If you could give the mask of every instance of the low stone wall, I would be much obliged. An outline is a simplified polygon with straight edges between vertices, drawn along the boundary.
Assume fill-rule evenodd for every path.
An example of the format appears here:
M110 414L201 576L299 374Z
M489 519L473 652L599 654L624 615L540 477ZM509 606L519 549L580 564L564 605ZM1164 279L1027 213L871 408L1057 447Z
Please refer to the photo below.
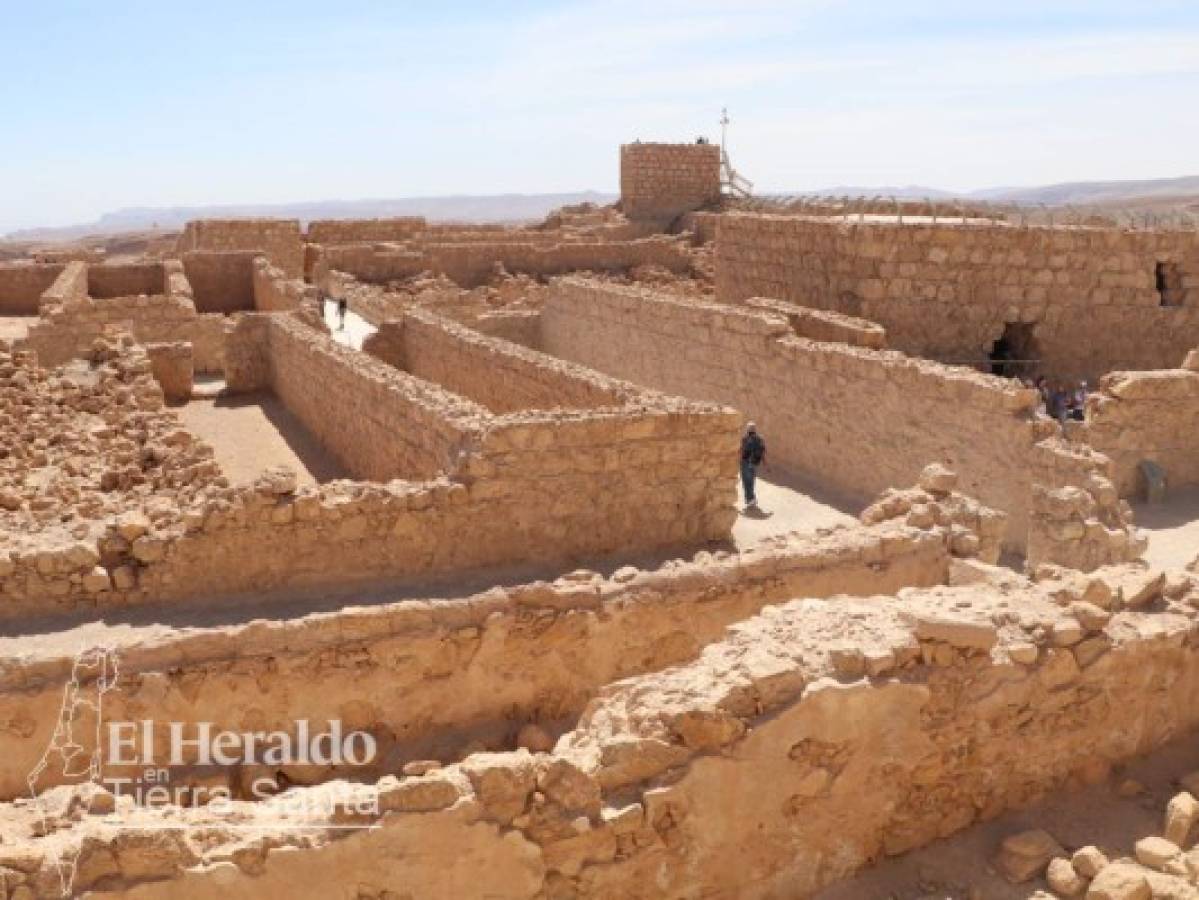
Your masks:
M303 280L298 278L288 278L282 270L274 266L264 257L257 257L252 264L252 283L253 307L259 311L271 312L290 311L298 309L305 300L316 301L316 288L305 284Z
M544 277L582 270L601 271L622 271L641 265L656 265L675 272L688 272L691 262L686 247L674 238L656 237L630 241L574 241L542 245L530 242L518 242L421 244L413 246L357 244L319 248L313 268L313 281L320 282L327 271L335 270L347 273L362 281L378 283L409 278L427 271L445 275L463 287L471 288L487 282L498 265L511 274L526 274Z
M1199 242L1192 231L1157 232L951 224L828 221L810 217L728 214L720 217L716 254L717 297L729 303L764 296L865 317L886 327L890 345L907 353L958 363L983 364L1009 323L1030 331L1016 351L1021 357L1042 360L1037 368L1052 379L1095 380L1108 371L1156 369L1173 365L1199 343ZM1171 290L1159 292L1159 277Z
M793 332L798 336L817 341L840 343L872 349L884 349L886 345L886 333L882 326L867 320L829 311L806 308L788 302L763 298L751 298L745 301L746 306L785 316Z
M813 341L795 336L787 320L779 315L570 278L556 281L542 313L542 345L547 352L651 388L729 405L759 424L773 462L864 502L888 487L911 484L928 462L942 462L960 474L963 491L1009 514L1008 546L1022 550L1027 529L1031 479L1029 460L1032 446L1056 427L1033 418L1037 396L1010 381L888 352Z
M796 596L871 595L945 582L949 563L944 543L928 532L893 525L841 530L824 536L796 536L743 554L701 559L651 571L625 569L610 578L589 574L436 600L400 602L296 620L269 618L249 627L161 633L152 647L135 641L118 648L121 682L105 707L111 722L137 707L141 718L239 728L248 702L238 689L249 676L257 685L253 706L270 714L259 725L266 730L289 729L297 719L357 721L377 737L392 768L414 759L456 759L468 744L484 742L498 750L513 746L518 730L528 722L547 724L577 716L601 686L615 680L692 660L729 625L773 603ZM0 801L26 794L26 778L50 738L70 660L63 657L26 658L19 667L0 664L0 721L25 723L0 760ZM165 671L176 671L179 680L204 686L197 692L172 688L151 699ZM320 680L320 692L295 692L299 678Z
M87 265L87 294L94 300L140 296L159 296L168 293L166 268L163 263L131 263L111 264Z
M235 251L250 251L263 254L290 277L302 277L304 272L304 243L299 221L292 219L249 218L245 219L207 219L188 222L177 242L176 250L180 255L192 251L226 252Z
M407 240L416 236L426 229L426 220L421 216L354 220L313 220L308 225L306 237L310 243L329 245L366 242L387 242Z
M6 263L0 265L0 316L34 316L38 314L40 298L43 292L50 288L65 268L65 264L49 264Z
M162 389L166 402L185 402L191 398L194 381L194 359L192 345L183 341L172 343L147 343L146 349L151 365L152 374Z
M192 290L195 306L198 312L228 313L255 309L254 261L258 255L256 251L193 251L182 254L183 268Z
M435 382L499 414L534 409L586 409L621 406L635 398L641 391L575 365L487 336L423 310L413 310L406 313L399 323L384 323L380 330L398 329L402 348L402 368L418 377Z
M1199 485L1199 352L1188 356L1188 368L1143 372L1117 372L1106 375L1088 401L1085 424L1071 427L1071 434L1108 456L1114 463L1114 481L1121 497L1132 498L1138 494L1138 465L1145 460L1155 462L1164 469L1170 489Z
M807 897L875 860L913 850L1067 786L1102 781L1117 766L1199 726L1199 588L1191 578L1170 582L1135 571L1109 571L1096 581L1111 600L1110 611L1058 605L1063 586L973 586L905 591L901 598L794 600L736 625L691 662L614 682L589 703L579 723L548 752L479 753L422 775L389 776L357 790L379 802L376 814L351 812L343 783L302 788L309 809L336 808L331 824L381 825L377 830L338 832L275 827L288 798L236 805L232 821L202 808L146 813L138 825L97 830L66 817L51 838L20 838L5 850L14 880L38 899L60 890L51 847L79 845L77 891L103 884L104 873L123 873L113 897L323 896L341 889L349 871L359 893L407 892L417 896L482 897L477 872L488 871L488 897L535 899L550 896L662 898L701 896L746 898ZM206 828L204 845L138 839L147 822ZM153 702L202 693L185 679L177 687L140 675ZM269 837L252 853L226 821L264 828ZM454 651L444 642L446 672L485 649ZM37 813L14 804L2 813L22 824ZM168 651L150 665L163 670L180 656ZM355 706L352 721L367 721L370 710ZM153 869L144 864L148 845L155 848Z

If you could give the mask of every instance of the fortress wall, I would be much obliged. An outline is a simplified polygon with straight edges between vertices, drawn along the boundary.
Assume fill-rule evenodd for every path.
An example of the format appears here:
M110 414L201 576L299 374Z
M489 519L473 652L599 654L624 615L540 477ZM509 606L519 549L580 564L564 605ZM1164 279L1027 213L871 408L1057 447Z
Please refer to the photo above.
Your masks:
M569 278L556 281L541 316L544 351L646 387L731 406L757 422L767 441L770 461L864 502L886 488L911 484L927 463L941 461L959 474L963 491L1009 514L1009 545L1020 547L1026 532L1031 475L1028 460L1033 444L1044 436L1032 416L1036 395L1004 380L903 355L796 337L784 317L769 312L687 300L648 291Z
M827 221L809 217L731 214L719 218L716 257L717 296L728 303L767 297L867 318L884 326L891 346L910 354L956 363L983 364L1007 323L1032 324L1032 353L1050 379L1096 380L1107 371L1155 369L1172 366L1199 342L1199 237L1193 232L1155 232L1006 226L1002 225ZM1164 296L1158 289L1158 263L1169 287Z

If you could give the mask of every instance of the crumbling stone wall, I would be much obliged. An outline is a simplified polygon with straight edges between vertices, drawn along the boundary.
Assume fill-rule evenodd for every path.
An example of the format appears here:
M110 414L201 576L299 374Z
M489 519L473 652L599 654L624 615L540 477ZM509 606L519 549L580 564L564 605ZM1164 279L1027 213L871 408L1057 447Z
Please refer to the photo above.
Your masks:
M687 664L626 678L603 689L551 751L476 752L457 763L388 776L361 788L379 797L378 814L355 814L343 803L333 821L383 825L376 830L332 834L269 826L296 797L236 804L237 826L263 825L271 839L253 849L203 807L146 813L128 829L97 829L65 815L50 837L37 838L29 803L2 808L22 837L5 851L13 881L35 898L58 896L51 847L80 845L78 890L104 883L104 873L127 873L114 891L147 900L180 896L322 895L341 889L348 870L359 893L477 896L481 864L497 897L807 897L882 856L902 854L1071 784L1101 781L1116 766L1199 725L1193 697L1199 689L1199 588L1192 579L1147 578L1141 571L1112 570L1095 579L1111 602L1105 611L1057 586L983 584L904 591L901 597L791 601L741 623ZM137 837L148 821L206 828L204 846ZM339 784L296 789L317 809ZM152 845L154 868L138 863ZM148 695L159 699L165 690L151 682Z
M630 220L648 220L668 224L679 215L719 201L721 196L720 161L720 147L710 144L638 143L621 145L620 154L621 209Z
M42 293L50 288L65 268L65 264L32 264L19 262L0 264L0 316L34 316L38 314L39 302Z
M1191 353L1183 368L1145 372L1118 372L1107 375L1100 382L1098 391L1089 397L1085 424L1070 427L1070 433L1109 457L1114 463L1114 481L1121 497L1132 498L1138 495L1138 465L1145 460L1155 462L1164 469L1170 489L1199 485L1199 353Z
M264 257L255 257L252 266L252 281L253 303L255 309L266 312L292 311L298 309L307 300L316 301L316 288L306 285L300 278L288 278L282 270L274 266Z
M310 243L329 245L368 242L391 242L408 240L418 235L426 229L426 219L413 216L356 220L313 220L308 225L306 237Z
M542 244L532 242L458 243L381 246L362 244L322 247L317 250L311 280L320 283L330 269L347 273L362 281L379 283L413 277L427 271L445 275L463 287L476 287L491 278L499 264L508 273L547 277L581 270L604 271L622 271L641 265L656 265L676 273L689 271L691 263L686 246L675 239L661 236L630 241L578 241Z
M263 254L290 277L302 277L304 270L304 243L299 221L263 218L245 219L207 219L188 222L177 241L176 252L182 255L190 251L228 252L233 251L252 251Z
M913 483L926 464L938 460L958 472L965 492L1009 514L1008 546L1023 548L1031 486L1029 457L1033 444L1046 435L1046 425L1034 420L1035 394L1009 381L891 353L795 337L786 318L768 312L693 301L663 294L569 278L556 281L542 313L542 342L546 352L655 389L726 404L759 423L774 462L864 502L887 487Z
M253 277L254 261L258 256L257 251L228 251L224 252L193 251L182 254L183 269L191 287L196 310L202 313L228 313L255 309L255 282Z
M173 630L161 634L153 647L121 646L121 685L107 710L111 720L119 720L126 709L139 708L141 718L239 728L248 703L238 686L252 677L257 687L252 704L264 717L257 728L288 730L296 719L357 721L376 735L393 769L414 759L455 759L466 746L482 742L497 750L511 747L523 725L571 720L607 682L690 661L735 622L791 597L868 596L945 582L949 566L945 545L930 532L893 523L820 535L796 535L749 553L711 556L648 571L627 567L608 577L582 571L560 579L426 601L389 603L335 616L315 616L293 621L273 618L232 629ZM53 654L0 669L0 721L23 723L0 761L0 801L26 794L26 780L53 731L67 667ZM172 688L155 696L165 665L177 672L172 684L203 685L200 691ZM320 692L296 692L295 683L320 680Z
M716 255L717 296L732 303L759 296L865 317L886 327L890 345L907 353L951 362L983 364L1008 323L1032 325L1031 346L1023 349L1043 361L1038 368L1052 378L1096 380L1107 371L1153 369L1171 366L1199 342L1199 244L1193 233L1031 228L1008 226L878 222L832 222L806 217L733 214L720 216ZM1167 307L1157 288L1157 263L1176 264L1184 287Z
M39 320L31 325L21 347L35 351L43 366L54 367L74 358L83 358L109 325L129 329L140 342L192 343L196 372L219 373L223 370L225 334L228 326L221 314L198 315L191 295L191 288L178 262L157 264L157 271L146 272L136 267L130 272L123 272L123 267L88 267L82 261L68 264L53 285L43 294ZM165 294L92 298L87 293L95 268L111 269L97 276L101 292L132 286L149 286L161 277Z
M150 361L152 374L162 389L165 399L169 402L185 402L191 398L194 381L194 362L193 349L190 343L182 342L148 343L145 348Z

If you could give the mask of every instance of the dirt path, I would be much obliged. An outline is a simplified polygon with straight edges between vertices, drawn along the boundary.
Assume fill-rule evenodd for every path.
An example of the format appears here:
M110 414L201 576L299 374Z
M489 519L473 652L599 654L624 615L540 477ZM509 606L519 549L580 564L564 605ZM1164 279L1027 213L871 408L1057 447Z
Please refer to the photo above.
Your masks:
M186 428L213 446L217 461L225 475L234 483L252 482L267 467L284 464L295 470L300 484L314 484L352 476L317 441L279 400L269 393L193 400L176 410Z
M856 515L862 507L843 498L825 492L777 470L773 470L757 480L758 509L748 509L739 504L739 514L733 530L734 543L739 550L743 550L766 537L792 532L810 532L823 527L856 523ZM741 501L740 485L737 500Z
M1140 504L1134 507L1135 520L1138 526L1146 531L1151 541L1145 558L1152 566L1160 568L1182 568L1199 556L1199 488L1188 488L1171 493L1166 503L1158 505Z

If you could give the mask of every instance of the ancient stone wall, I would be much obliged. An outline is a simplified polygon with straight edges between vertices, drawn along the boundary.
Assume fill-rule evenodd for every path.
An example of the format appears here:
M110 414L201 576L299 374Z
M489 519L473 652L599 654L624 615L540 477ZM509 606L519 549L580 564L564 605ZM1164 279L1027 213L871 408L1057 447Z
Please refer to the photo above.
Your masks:
M40 297L54 282L65 268L65 264L47 264L8 263L0 265L0 316L37 316Z
M463 287L475 287L486 282L499 264L509 273L546 277L580 270L603 271L622 271L641 265L657 265L674 272L688 272L691 262L685 246L675 239L658 237L631 241L594 242L582 241L541 245L529 243L422 244L405 247L359 244L319 248L312 279L320 282L330 270L345 272L365 282L380 283L413 277L427 271L445 275Z
M167 274L163 263L129 263L111 264L89 265L87 269L87 293L92 299L97 300L138 296L157 296L167 294Z
M1142 461L1151 461L1164 468L1170 489L1199 485L1199 354L1190 354L1188 360L1189 368L1142 372L1115 372L1104 377L1088 401L1085 424L1071 427L1070 433L1109 457L1114 463L1114 481L1121 497L1132 498L1138 495L1138 467Z
M232 251L255 251L266 256L290 277L302 277L304 270L304 245L299 220L260 219L207 219L188 222L178 240L176 250L181 254L191 251L227 252Z
M329 245L368 242L381 242L404 241L416 236L426 229L426 220L422 217L396 217L390 218L355 220L316 220L309 222L306 237L310 243Z
M254 261L259 255L254 251L193 251L182 254L183 268L192 290L196 311L203 313L228 313L255 309L255 284L253 276Z
M792 303L765 298L749 298L744 302L747 306L784 316L797 336L817 341L840 343L873 349L882 349L886 347L886 333L882 326L864 319L830 311L802 307Z
M264 257L256 257L252 266L252 287L254 308L259 311L270 312L289 311L298 309L305 300L316 301L316 289L305 284L303 280L298 278L288 278L282 270L274 266Z
M266 329L267 346L260 351L270 355L270 388L309 430L355 477L378 481L431 478L457 469L458 459L487 414L484 409L433 384L410 375L335 342L291 318L285 316Z
M634 143L622 145L620 151L621 209L632 220L653 220L667 224L681 214L719 201L721 194L720 165L720 147L709 144Z
M338 891L351 871L358 893L475 896L482 866L497 898L580 897L807 897L875 860L921 847L1066 786L1100 782L1117 766L1199 726L1199 712L1191 699L1199 690L1199 590L1191 579L1171 582L1139 571L1112 570L1098 578L1111 609L1059 601L1060 587L978 585L908 590L899 598L794 599L739 624L689 662L613 682L590 701L578 723L549 750L477 753L427 772L391 775L360 788L379 798L377 813L353 814L344 800L334 821L383 827L337 834L269 827L296 797L237 804L235 822L269 831L268 849L247 853L243 838L203 808L144 813L135 825L97 830L67 816L51 839L26 826L4 852L16 883L38 900L58 895L50 847L80 845L77 890L116 882L115 897L317 896ZM201 692L153 674L214 651L200 636L194 648L168 647L135 665L138 690L151 702L186 709ZM466 628L439 646L447 674L483 650L478 630ZM207 829L204 846L139 838L147 823ZM368 724L375 709L356 691L340 717ZM259 622L251 633L274 652L285 652L293 629L274 637ZM314 809L338 783L297 789ZM26 804L3 807L3 815L24 825L37 813ZM370 654L320 656L353 667ZM28 712L7 721L37 724L41 718ZM62 682L63 659L49 667Z
M207 721L234 729L247 711L237 684L251 672L258 688L252 704L269 715L260 727L287 729L295 719L336 719L368 697L369 712L355 717L385 744L393 766L416 759L456 758L467 745L481 741L499 748L509 746L525 722L551 723L576 717L604 683L692 660L728 626L772 603L795 597L868 596L945 582L949 564L944 544L929 533L910 527L883 525L818 535L793 536L768 548L715 560L711 556L647 572L626 567L607 579L593 573L429 601L389 603L338 617L316 616L293 622L271 618L251 627L169 633L151 647L120 648L122 685L107 713L119 721L126 704L143 704L141 717L188 723ZM26 793L26 779L53 730L67 667L51 656L0 670L0 721L25 723L0 760L0 801ZM177 670L179 682L204 685L201 691L170 690L156 701L149 698L164 666ZM319 678L320 692L295 692L295 683Z
M162 389L166 401L178 403L190 400L194 382L194 360L192 344L184 342L146 344L146 350L150 360L152 374Z
M423 310L411 310L397 323L385 323L380 330L398 329L402 345L402 368L419 377L439 384L499 414L532 409L583 409L620 406L632 399L638 391L578 366L484 335Z
M542 345L547 352L651 388L729 405L760 425L773 462L863 502L888 487L912 483L927 463L941 461L960 474L964 491L1009 514L1009 546L1023 546L1031 484L1028 454L1045 429L1032 418L1037 396L1011 382L890 352L816 342L795 336L785 318L767 312L694 301L646 291L569 278L556 281L542 314Z
M717 295L728 302L763 296L865 317L886 327L890 345L911 354L964 364L983 364L1008 325L1009 342L1015 355L1042 361L1028 369L1055 379L1096 379L1107 371L1153 369L1174 365L1199 342L1199 238L1189 232L1130 232L1113 230L1024 228L1010 226L877 222L831 222L802 217L732 214L720 217L716 256ZM1177 290L1159 292L1159 264L1168 283L1181 285Z

